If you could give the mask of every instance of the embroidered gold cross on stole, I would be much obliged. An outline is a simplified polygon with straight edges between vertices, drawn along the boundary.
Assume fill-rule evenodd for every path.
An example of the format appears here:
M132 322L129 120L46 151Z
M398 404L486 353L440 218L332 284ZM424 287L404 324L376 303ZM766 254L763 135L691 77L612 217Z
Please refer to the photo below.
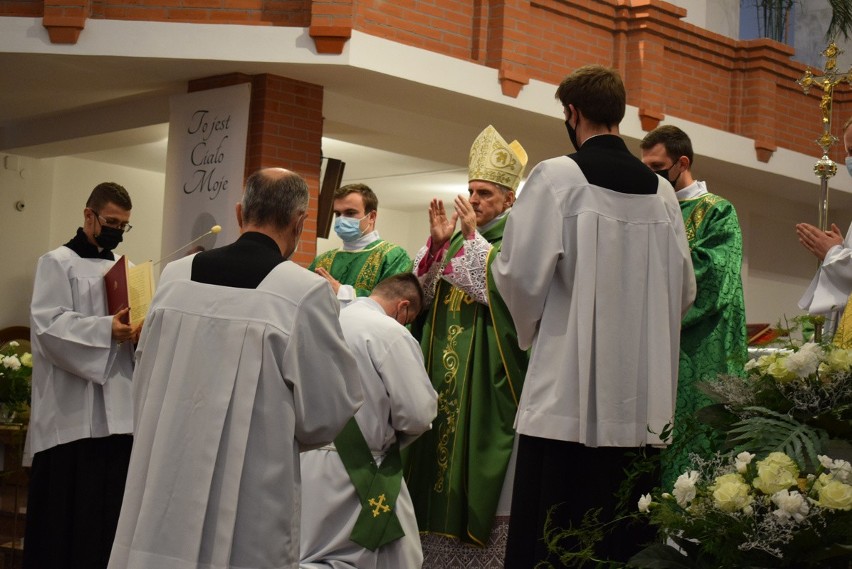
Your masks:
M373 517L378 517L382 513L386 513L390 512L391 508L383 503L386 499L384 494L379 495L378 500L371 498L368 501L370 505L376 507L372 512Z

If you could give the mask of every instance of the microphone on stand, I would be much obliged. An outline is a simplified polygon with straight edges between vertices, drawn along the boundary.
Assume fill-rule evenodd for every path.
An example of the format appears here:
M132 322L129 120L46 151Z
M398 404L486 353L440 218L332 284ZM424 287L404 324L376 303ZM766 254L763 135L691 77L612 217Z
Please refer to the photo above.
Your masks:
M153 267L159 264L164 260L169 258L181 251L190 245L211 234L216 234L220 233L222 229L220 225L213 225L209 231L187 243L182 246L176 250L170 253L159 260L153 263Z

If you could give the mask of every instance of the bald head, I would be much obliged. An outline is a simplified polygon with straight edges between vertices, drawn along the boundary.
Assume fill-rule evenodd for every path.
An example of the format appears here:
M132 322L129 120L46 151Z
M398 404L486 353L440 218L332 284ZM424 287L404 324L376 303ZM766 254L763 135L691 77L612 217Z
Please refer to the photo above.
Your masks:
M280 230L286 228L307 211L309 195L307 185L303 178L294 172L281 168L266 168L257 171L248 178L243 196L241 211L243 223L254 226L269 226Z

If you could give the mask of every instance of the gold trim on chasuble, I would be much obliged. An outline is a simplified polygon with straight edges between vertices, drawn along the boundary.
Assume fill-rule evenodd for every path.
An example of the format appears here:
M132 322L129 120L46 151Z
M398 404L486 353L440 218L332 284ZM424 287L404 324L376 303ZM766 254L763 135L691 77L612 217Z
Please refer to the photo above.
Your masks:
M693 210L689 216L685 221L685 227L687 239L691 249L699 228L708 211L719 202L724 199L714 194L706 194L698 199L702 201Z
M443 388L438 394L438 413L446 415L446 423L438 426L438 441L436 457L438 471L433 490L439 494L444 492L446 474L449 467L450 455L448 448L451 436L456 432L458 416L460 412L456 381L460 366L460 359L456 350L457 339L464 331L464 327L455 324L448 327L447 332L447 343L443 351L441 360L444 370ZM476 303L470 296L453 285L441 302L448 307L448 312L459 312L462 301L468 305Z
M493 302L490 287L487 286L488 280L488 276L490 269L490 264L488 261L494 253L496 249L493 245L486 260L486 276L485 274L486 284L485 290L488 303L488 308L492 323L496 331L495 337L497 346L508 383L515 405L518 406L519 402L510 371L510 367L507 365L500 339L500 332L497 328L497 320L495 317L493 309Z
M378 277L381 264L388 251L395 247L393 243L384 241L375 246L359 273L354 283L352 284L353 288L370 289L374 288ZM332 251L329 255L322 256L315 267L327 270L331 275L331 268L335 258L338 253L348 254L360 254L369 250L351 251L346 251L339 249Z

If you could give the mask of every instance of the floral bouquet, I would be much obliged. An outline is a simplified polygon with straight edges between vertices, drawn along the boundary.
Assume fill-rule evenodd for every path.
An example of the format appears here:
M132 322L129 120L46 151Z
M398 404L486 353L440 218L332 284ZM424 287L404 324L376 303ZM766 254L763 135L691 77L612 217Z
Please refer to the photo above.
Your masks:
M852 469L849 462L820 455L816 473L802 477L797 463L785 453L775 452L756 462L754 453L742 452L735 456L717 456L708 460L693 456L695 469L680 475L671 492L655 496L646 493L639 501L638 507L670 542L650 545L630 560L627 566L643 568L689 568L693 569L803 567L847 567L852 555Z
M700 386L705 393L719 404L699 410L698 419L726 433L729 448L737 450L749 449L760 454L781 449L802 464L816 465L818 454L825 454L830 445L850 447L848 442L852 436L852 351L831 345L811 342L797 343L791 340L787 346L765 354L745 365L746 377L724 375Z
M32 355L28 352L20 353L18 341L10 341L0 352L0 406L5 406L6 412L11 413L22 411L26 408L30 401L32 365Z

